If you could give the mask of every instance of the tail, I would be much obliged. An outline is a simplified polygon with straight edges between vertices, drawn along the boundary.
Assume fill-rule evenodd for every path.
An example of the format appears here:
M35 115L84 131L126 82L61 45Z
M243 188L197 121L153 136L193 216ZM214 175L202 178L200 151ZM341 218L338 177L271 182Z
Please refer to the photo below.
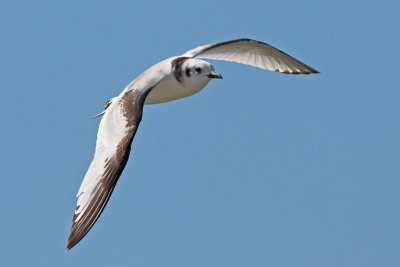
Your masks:
M104 111L103 111L100 113L92 117L91 119L93 119L101 116L105 114L103 113L105 113L107 108L111 105L113 99L109 99L106 103L105 106Z
M104 111L90 118L92 119L102 116L105 112L107 110L104 110Z

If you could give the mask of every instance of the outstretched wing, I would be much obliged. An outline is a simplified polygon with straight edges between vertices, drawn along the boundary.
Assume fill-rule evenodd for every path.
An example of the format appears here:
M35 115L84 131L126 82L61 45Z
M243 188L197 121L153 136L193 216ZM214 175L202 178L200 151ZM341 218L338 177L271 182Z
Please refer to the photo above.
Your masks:
M199 58L203 58L219 60L231 61L245 64L277 72L280 72L288 74L302 74L319 73L318 71L270 45L259 41L244 38L201 46L191 50L182 55L183 57Z
M116 184L127 162L130 152L132 142L142 117L142 112L145 99L152 88L145 90L133 90L125 91L118 97L113 99L112 103L108 107L100 123L97 138L95 155L93 159L77 194L78 199L70 235L68 239L67 250L76 245L88 232L100 216L111 195Z

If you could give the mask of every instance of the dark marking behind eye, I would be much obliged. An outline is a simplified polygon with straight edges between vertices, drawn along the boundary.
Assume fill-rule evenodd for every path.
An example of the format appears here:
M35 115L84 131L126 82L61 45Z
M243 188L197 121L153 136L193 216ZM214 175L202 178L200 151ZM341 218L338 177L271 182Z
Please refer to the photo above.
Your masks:
M190 59L187 57L179 57L175 59L171 62L172 67L171 65L175 77L178 82L181 82L182 72L182 66L184 62L188 59Z
M186 76L189 77L190 77L190 68L186 68Z

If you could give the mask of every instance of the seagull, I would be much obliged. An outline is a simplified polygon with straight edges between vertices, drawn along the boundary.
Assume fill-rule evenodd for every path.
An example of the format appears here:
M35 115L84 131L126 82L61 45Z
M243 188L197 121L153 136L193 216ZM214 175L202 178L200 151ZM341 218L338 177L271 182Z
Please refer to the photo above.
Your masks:
M222 79L222 75L216 72L214 67L209 63L200 59L207 59L231 61L241 63L276 72L288 74L306 74L319 73L318 71L283 52L274 47L260 41L243 38L200 46L188 51L182 55L169 58L152 66L130 83L119 95L107 101L103 112L94 117L102 117L99 126L94 157L88 169L77 194L77 203L68 240L67 249L71 249L88 233L100 216L106 205L128 160L133 139L141 121L144 104L154 104L166 102L190 96L200 91L213 79Z

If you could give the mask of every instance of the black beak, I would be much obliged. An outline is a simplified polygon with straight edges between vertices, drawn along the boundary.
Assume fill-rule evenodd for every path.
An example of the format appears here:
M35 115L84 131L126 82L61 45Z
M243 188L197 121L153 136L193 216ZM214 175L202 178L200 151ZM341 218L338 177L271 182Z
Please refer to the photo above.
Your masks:
M210 78L223 79L222 75L216 72L210 72L212 73L207 76Z

